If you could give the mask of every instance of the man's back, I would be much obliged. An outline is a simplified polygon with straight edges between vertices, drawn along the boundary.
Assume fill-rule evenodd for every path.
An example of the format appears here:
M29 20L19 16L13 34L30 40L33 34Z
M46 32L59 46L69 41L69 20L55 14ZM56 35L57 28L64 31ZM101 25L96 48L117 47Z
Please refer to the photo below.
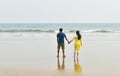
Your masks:
M59 43L64 43L64 37L65 37L67 36L63 33L61 32L57 34L58 42Z

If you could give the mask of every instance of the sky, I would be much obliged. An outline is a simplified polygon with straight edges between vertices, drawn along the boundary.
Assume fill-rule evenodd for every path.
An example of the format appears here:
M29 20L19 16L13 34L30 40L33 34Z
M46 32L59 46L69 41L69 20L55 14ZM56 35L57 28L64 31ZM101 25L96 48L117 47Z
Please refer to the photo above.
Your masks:
M0 23L120 23L120 0L0 0Z

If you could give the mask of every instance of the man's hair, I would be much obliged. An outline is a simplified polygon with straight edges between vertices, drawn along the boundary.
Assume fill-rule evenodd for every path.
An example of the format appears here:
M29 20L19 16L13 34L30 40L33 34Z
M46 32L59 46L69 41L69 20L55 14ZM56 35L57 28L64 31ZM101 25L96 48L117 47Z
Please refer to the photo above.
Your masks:
M61 28L58 30L61 32L64 30Z

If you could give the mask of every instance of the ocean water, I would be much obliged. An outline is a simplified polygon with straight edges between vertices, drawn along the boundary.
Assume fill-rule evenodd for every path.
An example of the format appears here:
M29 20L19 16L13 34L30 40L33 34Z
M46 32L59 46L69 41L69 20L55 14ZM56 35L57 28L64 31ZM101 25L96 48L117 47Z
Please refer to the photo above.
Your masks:
M0 32L52 32L50 33L58 32L59 27L60 28L63 28L65 32L71 32L69 33L74 32L77 30L79 30L81 32L104 32L102 33L106 32L104 33L109 32L118 32L119 34L120 30L120 23L0 23Z

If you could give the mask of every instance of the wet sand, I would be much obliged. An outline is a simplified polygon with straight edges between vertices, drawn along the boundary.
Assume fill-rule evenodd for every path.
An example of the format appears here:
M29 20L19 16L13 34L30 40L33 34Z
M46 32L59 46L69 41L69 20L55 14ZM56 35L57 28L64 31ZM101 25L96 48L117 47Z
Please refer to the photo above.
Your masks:
M120 74L120 54L120 46L119 48L120 40L120 34L118 33L84 33L82 34L83 38L83 46L80 51L79 57L75 59L73 57L73 51L74 53L73 47L73 43L69 44L68 45L66 41L66 48L65 55L66 53L66 58L62 58L62 52L60 52L60 57L58 60L56 53L57 53L56 48L56 33L0 33L0 76L75 76L79 75L80 76L109 76L115 76L115 75L119 76ZM71 39L74 35L73 33L67 33L68 39ZM75 70L75 66L79 66L77 67L77 71Z

